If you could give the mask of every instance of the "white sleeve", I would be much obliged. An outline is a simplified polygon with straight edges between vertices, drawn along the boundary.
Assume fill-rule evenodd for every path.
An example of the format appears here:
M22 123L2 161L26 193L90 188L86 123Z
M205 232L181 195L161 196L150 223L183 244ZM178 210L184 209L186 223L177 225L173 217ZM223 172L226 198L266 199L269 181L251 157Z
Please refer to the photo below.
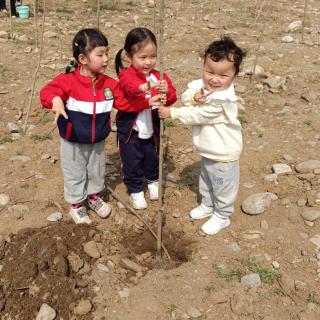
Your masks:
M182 123L190 125L214 124L226 122L226 115L224 111L223 104L221 103L216 105L210 104L211 105L206 104L199 106L200 105L192 106L185 106L178 108L174 107L170 108L171 116L173 118L179 119Z

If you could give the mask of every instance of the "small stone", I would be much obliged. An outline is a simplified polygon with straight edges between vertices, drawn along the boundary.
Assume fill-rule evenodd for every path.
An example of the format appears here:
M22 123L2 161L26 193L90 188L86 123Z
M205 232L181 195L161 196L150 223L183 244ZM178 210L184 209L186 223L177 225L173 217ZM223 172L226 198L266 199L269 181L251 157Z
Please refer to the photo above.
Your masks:
M9 35L6 31L0 30L0 39L8 39L9 37Z
M297 201L297 205L300 207L302 207L306 205L307 201L303 198L299 198Z
M123 288L122 290L118 292L118 293L120 297L120 298L124 298L124 299L129 297L130 293L130 289L128 288Z
M92 305L90 301L88 300L81 300L78 304L74 309L73 311L75 315L84 315L88 314L91 310L92 309Z
M97 259L101 257L101 254L98 249L97 243L95 241L91 241L89 242L88 242L83 245L85 253L89 256Z
M307 287L307 286L304 282L297 280L294 281L294 286L296 290L303 291L305 291Z
M51 307L47 304L45 303L41 305L39 312L36 317L36 320L51 320L55 319L56 315L56 311Z
M286 30L286 32L294 32L302 29L302 21L300 20L296 20L298 21L295 21L289 24L289 25Z
M10 202L10 198L9 195L5 194L0 194L0 204L1 206L5 206Z
M314 222L308 221L309 220L304 220L305 225L311 227L315 226L314 225Z
M233 242L235 243L231 243L227 246L230 251L233 252L237 252L241 251L241 248L240 247L237 243Z
M198 309L194 307L190 307L187 312L190 317L196 319L202 316L202 314Z
M56 222L60 221L63 217L63 214L60 212L55 212L51 214L47 217L47 220L50 222Z
M10 131L10 133L18 133L20 130L19 126L14 123L9 123L8 122L7 127Z
M51 158L51 155L47 153L43 154L42 154L40 158L42 160L47 160Z
M120 209L124 209L125 207L119 200L117 203L118 208Z
M301 163L300 163L296 166L296 170L300 173L314 173L312 172L316 169L320 169L320 160L308 160Z
M253 287L261 285L261 280L259 274L253 273L242 277L241 280L241 284L251 287Z
M44 37L47 38L55 38L59 35L57 33L50 31L45 31L43 34Z
M244 212L250 215L255 215L263 213L271 204L271 202L278 199L278 198L275 194L268 192L264 192L266 193L259 193L253 194L249 196L242 202L241 207Z
M305 221L306 220L312 222L320 218L320 210L319 210L312 208L305 208L301 214L301 215Z
M314 244L319 248L320 248L320 235L318 234L315 235L315 236L310 239L310 241Z
M295 39L291 36L288 35L283 37L282 36L281 41L283 43L292 43L294 40Z
M109 273L109 270L107 266L101 263L98 263L97 265L97 269L106 273Z
M292 170L290 166L286 164L281 163L277 163L277 164L272 165L272 169L275 174L279 175L283 174L283 175L287 174L291 174L292 172Z
M125 267L130 270L136 272L136 273L141 272L145 269L140 265L134 262L127 258L122 258L121 260Z
M278 270L280 268L280 264L276 261L273 261L272 264L273 268Z

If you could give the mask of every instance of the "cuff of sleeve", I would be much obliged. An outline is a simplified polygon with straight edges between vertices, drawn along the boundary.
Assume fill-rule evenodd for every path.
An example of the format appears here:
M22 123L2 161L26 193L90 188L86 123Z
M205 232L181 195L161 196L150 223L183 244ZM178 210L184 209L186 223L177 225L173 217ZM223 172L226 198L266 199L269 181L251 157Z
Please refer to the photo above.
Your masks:
M172 108L171 106L170 111L171 118L175 119L179 117L179 112L177 108L173 107Z

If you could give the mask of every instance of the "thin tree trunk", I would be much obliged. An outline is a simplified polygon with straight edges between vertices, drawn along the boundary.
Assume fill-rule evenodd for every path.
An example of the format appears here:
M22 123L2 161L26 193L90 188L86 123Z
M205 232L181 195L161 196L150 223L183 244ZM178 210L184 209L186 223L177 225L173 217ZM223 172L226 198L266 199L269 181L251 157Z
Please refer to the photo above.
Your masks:
M165 120L161 119L160 124L160 132L159 155L159 184L158 182L159 189L159 203L158 220L157 243L157 250L158 256L161 256L162 229L163 211L163 154L164 126L164 121ZM163 68L164 70L163 61L164 56L163 54L164 50L163 45L164 47L164 0L160 0L159 23L159 51L160 73L160 80L164 79L163 78Z
M27 129L28 121L31 108L32 101L34 93L36 79L37 75L40 65L42 55L43 45L43 40L44 30L46 11L46 0L43 0L43 9L42 26L41 37L40 48L39 52L38 61L36 69L34 73L33 80L32 89L30 95L26 118L23 130L24 132L25 133Z
M100 22L100 0L97 0L97 28L99 28Z
M307 13L308 5L308 0L305 0L304 13L302 24L302 30L301 41L303 44L304 40L304 37L305 25Z

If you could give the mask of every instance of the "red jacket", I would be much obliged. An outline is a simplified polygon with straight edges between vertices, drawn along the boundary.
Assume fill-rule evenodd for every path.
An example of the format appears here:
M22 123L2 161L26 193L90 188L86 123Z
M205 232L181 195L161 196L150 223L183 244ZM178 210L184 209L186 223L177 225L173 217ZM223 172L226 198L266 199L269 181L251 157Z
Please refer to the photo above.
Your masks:
M115 107L121 111L128 112L139 112L145 109L151 108L149 105L149 99L146 98L146 93L139 91L139 86L147 82L145 74L137 70L132 66L122 70L119 75L119 87L122 92L125 99L127 99L127 103L124 103L123 96L121 101L115 101ZM177 99L176 94L176 90L171 80L165 73L163 79L167 81L168 87L167 97L167 101L166 105L169 106L176 102ZM152 69L150 73L156 77L159 82L160 79L160 74L157 70ZM151 92L151 96L158 94L158 88L153 88Z
M45 108L52 109L52 101L54 97L58 96L63 100L68 118L67 120L61 115L58 120L58 124L59 132L61 137L72 142L91 144L105 139L108 135L110 131L110 114L115 98L120 105L127 103L118 87L118 82L114 79L108 76L100 74L94 86L92 82L92 78L80 75L80 69L76 68L74 72L61 74L56 77L41 89L40 94L41 103Z

